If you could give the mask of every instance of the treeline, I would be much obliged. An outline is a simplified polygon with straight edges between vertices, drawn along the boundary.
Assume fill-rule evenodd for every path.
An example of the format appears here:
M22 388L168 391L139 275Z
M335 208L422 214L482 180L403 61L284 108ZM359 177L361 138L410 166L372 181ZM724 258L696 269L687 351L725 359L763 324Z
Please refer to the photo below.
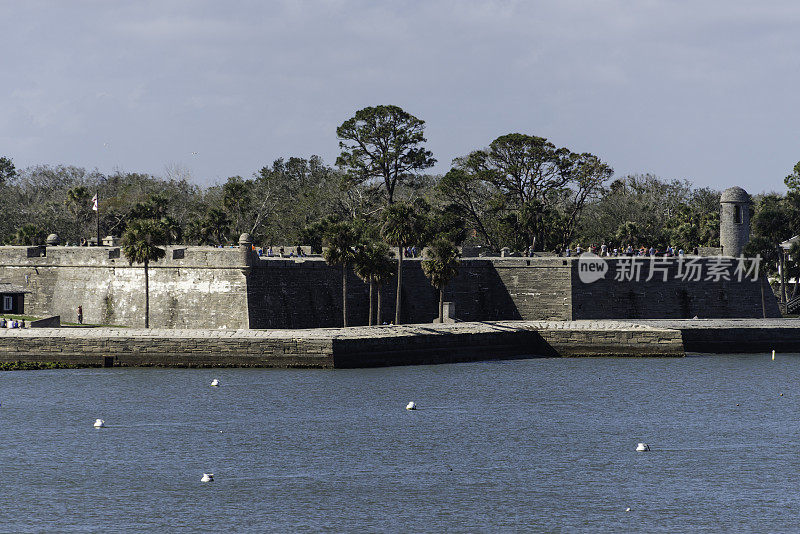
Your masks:
M425 174L437 161L425 147L424 122L394 105L362 109L336 129L341 152L333 166L317 156L281 158L245 177L234 176L217 185L201 187L184 178L119 172L109 175L72 166L35 166L17 170L10 158L0 158L0 202L5 216L0 220L0 241L6 244L38 244L50 233L58 233L63 243L76 244L97 234L91 198L99 192L101 234L122 235L133 220L158 220L172 243L217 245L234 244L241 233L249 233L260 246L308 244L319 251L328 225L348 221L365 235L378 240L388 206L399 204L410 206L430 221L426 236L444 236L456 245L477 245L495 253L505 246L521 253L562 251L568 248L597 246L691 249L702 246L719 247L719 191L694 187L688 181L666 180L647 174L613 178L613 170L596 155L556 146L543 137L515 133L506 135L454 160L450 171L443 175ZM776 244L795 235L800 221L799 179L797 166L786 180L789 193L756 196L753 217L753 240L748 252L776 259Z

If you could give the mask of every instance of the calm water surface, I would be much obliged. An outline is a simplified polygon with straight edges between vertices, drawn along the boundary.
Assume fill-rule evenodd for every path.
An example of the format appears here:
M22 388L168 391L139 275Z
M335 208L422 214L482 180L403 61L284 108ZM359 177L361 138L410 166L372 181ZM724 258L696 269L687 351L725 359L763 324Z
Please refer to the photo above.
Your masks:
M746 355L661 359L548 359L358 370L198 370L118 369L0 372L0 532L237 531L429 532L434 531L647 531L798 531L800 504L800 355ZM651 453L635 453L638 441L650 443ZM200 483L203 472L214 472L215 483ZM106 419L107 429L91 428L97 417ZM410 399L419 404L416 413L403 409ZM212 378L220 378L221 388L208 387Z

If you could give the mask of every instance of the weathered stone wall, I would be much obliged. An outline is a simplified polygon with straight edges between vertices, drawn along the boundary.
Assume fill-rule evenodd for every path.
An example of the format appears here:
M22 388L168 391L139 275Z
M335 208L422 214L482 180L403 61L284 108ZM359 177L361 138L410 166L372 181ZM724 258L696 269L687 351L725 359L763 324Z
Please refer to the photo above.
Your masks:
M682 318L687 317L762 317L761 282L722 280L682 281L673 261L665 283L658 277L646 282L647 270L642 270L642 281L614 281L614 276L621 259L608 259L609 271L604 279L588 284L581 282L578 273L579 258L484 258L463 260L457 278L446 287L445 299L455 303L455 318L459 321ZM328 266L320 258L260 258L238 249L202 247L167 247L167 257L150 266L151 326L161 328L305 328L342 326L341 268ZM144 278L142 265L130 266L117 248L41 247L0 247L0 281L22 286L29 292L25 297L26 312L33 315L60 315L63 322L75 322L77 306L82 306L86 323L143 326ZM402 323L431 323L438 314L438 295L423 274L418 258L405 261ZM368 313L368 285L348 272L349 325L366 325ZM382 322L394 321L395 281L382 287ZM766 284L764 299L767 317L779 316L777 302ZM704 274L715 259L699 259Z
M573 319L610 319L705 318L753 318L781 316L777 302L763 273L753 282L751 275L739 281L735 272L737 260L730 258L702 258L695 261L701 280L694 280L694 276L683 279L681 275L687 272L686 260L682 265L677 258L658 259L658 268L666 268L666 282L663 271L656 270L651 280L647 282L652 264L649 258L635 258L640 267L640 279L616 280L617 273L629 264L631 258L605 259L610 267L604 278L587 284L580 280L578 259L572 259L572 283ZM709 276L715 266L723 262L728 266L723 277L717 280ZM764 310L762 310L762 285L764 290L763 296Z
M53 362L92 366L232 367L333 367L332 342L330 338L312 338L299 340L290 336L251 337L243 333L214 331L110 329L71 329L0 330L0 362L20 361Z
M571 311L569 262L564 259L539 259L509 258L488 260L473 259L462 261L458 275L445 289L445 300L455 302L455 319L465 321L510 320L519 319L542 320L569 320ZM249 324L251 328L307 328L342 326L342 293L341 268L328 266L320 260L256 259L248 277ZM438 316L438 294L425 277L418 258L404 261L401 323L430 323ZM367 325L369 299L369 286L349 272L348 277L348 316L350 325ZM382 322L394 321L396 285L395 280L382 287Z
M77 306L83 307L84 322L133 326L142 326L144 319L144 271L141 265L130 266L118 248L52 247L0 247L0 279L23 286L29 292L25 296L25 312L32 315L60 315L63 322L77 322ZM167 247L167 257L150 265L150 322L153 327L187 328L247 328L246 278L242 270L243 265L237 250L206 247Z
M779 353L800 353L800 319L775 319L712 319L690 320L654 320L636 321L636 323L661 329L677 330L682 332L686 352L731 353L768 353L773 350Z
M615 356L666 356L679 357L684 355L680 331L608 321L590 322L528 322L506 321L433 325L380 326L340 329L212 331L208 330L163 330L91 328L0 330L0 362L16 361L51 362L96 366L174 366L331 367L342 368L445 363L530 357Z

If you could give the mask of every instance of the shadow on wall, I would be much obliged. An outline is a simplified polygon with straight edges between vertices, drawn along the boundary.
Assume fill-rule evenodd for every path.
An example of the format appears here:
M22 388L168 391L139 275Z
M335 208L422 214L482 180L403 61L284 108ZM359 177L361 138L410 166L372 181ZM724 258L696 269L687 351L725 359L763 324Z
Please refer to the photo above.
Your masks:
M318 261L295 262L289 260L264 262L267 265L253 267L248 275L247 289L249 328L299 328L340 327L342 323L342 303L341 270ZM492 262L481 260L469 260L462 263L457 277L445 288L445 300L455 303L456 319L464 321L499 320L522 319L520 311ZM424 275L419 260L408 260L404 265L401 323L432 323L438 316L439 295ZM369 286L349 272L348 277L348 321L351 326L368 325L369 305ZM395 312L396 279L382 287L381 322L394 322Z
M738 282L730 266L726 275L729 279L714 280L708 273L719 260L712 258L703 258L697 264L700 275L698 280L682 278L677 261L670 261L665 273L659 273L658 277L647 281L649 260L643 260L642 277L638 280L614 280L620 262L627 260L609 259L609 273L605 278L588 283L581 282L578 270L578 262L574 262L572 273L573 319L676 319L697 317L702 318L746 318L781 317L776 299L762 273L756 280L746 277ZM762 295L762 285L766 290Z

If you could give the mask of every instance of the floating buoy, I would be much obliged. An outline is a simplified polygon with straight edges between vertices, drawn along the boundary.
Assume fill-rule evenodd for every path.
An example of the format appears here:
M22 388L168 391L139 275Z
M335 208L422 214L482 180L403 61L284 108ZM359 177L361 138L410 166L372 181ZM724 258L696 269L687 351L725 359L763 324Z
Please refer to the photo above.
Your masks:
M416 410L417 408L415 402L411 401L406 405L406 409L409 410Z
M219 385L219 380L215 378L216 379L213 379L210 385L213 387L218 387Z
M644 443L638 443L636 450L636 451L641 452L650 451L650 446Z
M774 362L775 358L775 351L773 348L772 353L772 359Z
M629 512L631 511L631 508L629 507L624 511Z
M202 479L201 477L201 482L212 482L214 481L214 477L213 473L204 473Z
M783 396L785 394L781 393L780 392L780 396Z
M96 428L104 428L105 426L104 420L97 418L93 426Z

